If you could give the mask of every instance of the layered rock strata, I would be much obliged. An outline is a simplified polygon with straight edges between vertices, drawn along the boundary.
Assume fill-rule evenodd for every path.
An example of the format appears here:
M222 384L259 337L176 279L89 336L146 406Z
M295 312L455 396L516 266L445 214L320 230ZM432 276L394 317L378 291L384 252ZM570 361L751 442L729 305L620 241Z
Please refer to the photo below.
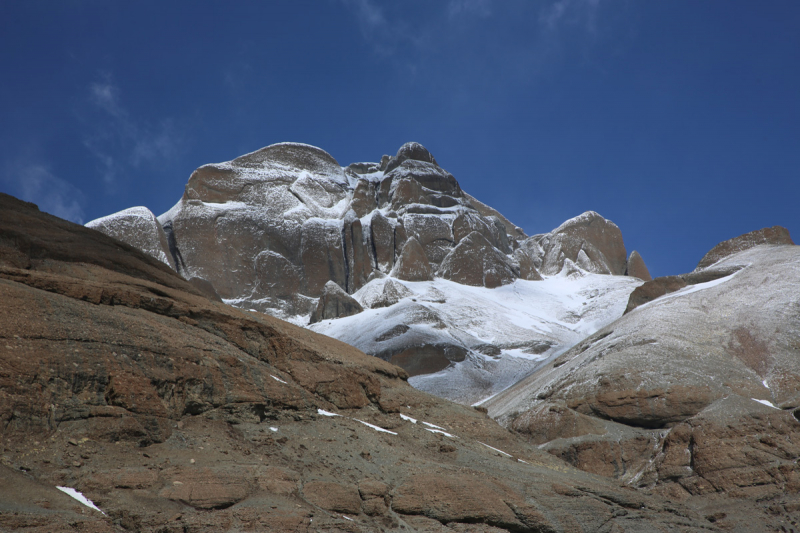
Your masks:
M667 504L606 479L578 471L497 425L481 411L437 399L408 386L403 370L334 340L262 314L240 310L209 299L164 264L103 234L39 212L34 206L0 194L0 529L6 531L178 532L301 531L533 532L641 530L641 524L667 531L707 531L707 521L689 505ZM56 487L80 493L97 508L82 504Z

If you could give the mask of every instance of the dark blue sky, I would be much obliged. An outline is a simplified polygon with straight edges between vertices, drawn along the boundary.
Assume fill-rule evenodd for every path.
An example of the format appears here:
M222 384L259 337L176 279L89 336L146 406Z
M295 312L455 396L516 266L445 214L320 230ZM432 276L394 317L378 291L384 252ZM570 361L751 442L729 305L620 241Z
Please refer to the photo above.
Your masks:
M336 0L264 2L128 2L124 1L0 2L0 191L20 196L59 216L83 222L132 206L143 204L159 215L178 201L191 172L203 163L224 161L279 141L299 141L322 147L343 164L377 160L410 139L423 143L470 194L495 207L530 234L545 232L583 211L594 210L620 225L628 250L639 249L654 276L691 271L704 253L719 241L765 226L784 225L800 243L800 2L577 0L442 0Z

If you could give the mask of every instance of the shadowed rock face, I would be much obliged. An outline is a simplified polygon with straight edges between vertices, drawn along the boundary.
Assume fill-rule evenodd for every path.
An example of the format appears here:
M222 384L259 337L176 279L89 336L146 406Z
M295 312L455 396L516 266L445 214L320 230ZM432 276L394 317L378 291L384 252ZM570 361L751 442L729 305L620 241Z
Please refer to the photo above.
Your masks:
M800 456L800 426L795 415L800 404L800 346L795 336L800 327L800 246L767 244L755 246L721 258L712 265L685 275L654 279L633 291L626 315L598 331L527 378L486 402L490 415L557 456L586 471L616 477L636 486L647 487L672 500L712 501L722 493L738 499L742 507L728 505L718 511L730 529L748 512L766 519L769 513L787 513L800 491L800 472L793 462Z
M626 531L643 523L666 530L703 531L706 523L691 507L669 504L579 471L504 430L478 410L433 398L408 386L403 370L337 341L259 313L247 312L208 299L164 264L98 232L40 213L34 206L0 194L0 441L3 447L0 474L0 529L7 531L354 531L593 531L610 526ZM54 487L74 487L106 513L83 506Z

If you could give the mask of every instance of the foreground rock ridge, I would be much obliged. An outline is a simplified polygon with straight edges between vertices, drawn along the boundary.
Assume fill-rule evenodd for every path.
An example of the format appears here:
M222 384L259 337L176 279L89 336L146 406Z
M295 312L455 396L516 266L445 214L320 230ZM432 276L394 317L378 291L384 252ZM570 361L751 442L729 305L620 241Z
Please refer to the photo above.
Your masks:
M568 220L550 232L530 237L498 212L464 192L454 177L419 143L408 143L375 163L354 163L344 168L324 150L300 143L279 143L224 163L204 165L191 174L182 199L159 218L140 206L86 224L130 244L170 266L198 287L202 283L232 306L264 312L339 339L407 370L418 388L468 405L494 394L624 313L629 293L650 276L640 255L634 251L628 259L620 228L593 211ZM562 298L565 290L575 293L573 299ZM563 283L585 277L583 282Z
M484 404L492 417L547 451L586 471L613 477L673 501L730 498L729 506L717 516L720 527L734 528L749 516L759 516L766 525L770 515L787 517L777 531L797 530L800 507L800 472L797 465L800 449L800 247L794 245L785 228L774 227L752 232L717 245L692 273L655 279L640 286L631 294L626 314ZM753 531L772 531L765 525Z
M342 343L274 318L224 305L151 256L98 232L40 213L34 205L0 194L0 441L2 445L0 496L0 531L176 532L259 531L411 531L430 532L715 531L722 515L690 500L685 504L624 486L612 479L581 471L496 424L482 411L430 396L409 386L404 370ZM787 516L782 510L772 515L754 515L736 526L752 532L763 525L776 529ZM67 495L75 489L96 506L96 510ZM401 290L385 290L388 300Z

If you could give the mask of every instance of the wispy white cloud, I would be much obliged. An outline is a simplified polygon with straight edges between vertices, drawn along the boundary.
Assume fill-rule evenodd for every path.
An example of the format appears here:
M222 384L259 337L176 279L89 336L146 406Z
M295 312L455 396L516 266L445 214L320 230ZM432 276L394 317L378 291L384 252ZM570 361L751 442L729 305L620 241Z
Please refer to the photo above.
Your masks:
M583 25L588 31L594 31L595 27L596 13L601 0L557 0L542 8L540 15L539 21L542 26L549 30L556 30L563 24L572 24Z
M37 204L41 210L82 225L85 217L82 205L85 201L85 195L78 189L53 173L47 165L41 162L21 160L4 165L3 171L2 182L10 193L24 200Z
M450 0L447 7L448 14L451 18L460 15L475 15L481 17L489 17L492 13L491 7L492 1L490 0Z
M119 177L127 167L139 167L144 164L156 164L178 156L186 141L186 137L173 118L165 118L153 124L140 120L134 119L122 102L120 88L114 83L111 74L103 74L100 81L90 84L88 99L101 114L100 119L95 121L93 132L83 139L83 144L97 160L102 177L107 186L113 186Z
M387 20L383 10L376 5L370 0L342 0L345 5L353 11L357 19L362 32L366 37L370 37L387 26Z

